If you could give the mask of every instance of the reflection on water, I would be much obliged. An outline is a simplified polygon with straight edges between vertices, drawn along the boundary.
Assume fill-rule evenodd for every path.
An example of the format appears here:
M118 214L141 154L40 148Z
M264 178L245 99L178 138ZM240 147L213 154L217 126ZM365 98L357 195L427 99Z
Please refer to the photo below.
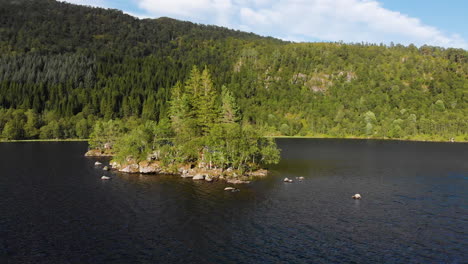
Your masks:
M283 139L279 141L283 158L280 164L272 167L272 175L248 185L237 186L242 191L235 193L222 190L229 185L223 182L206 183L169 175L132 175L103 171L93 165L95 160L82 156L87 147L85 143L24 143L0 144L0 261L12 263L283 263L466 263L468 209L467 204L468 155L466 144L400 142L352 140ZM303 182L282 183L284 177L294 178L299 176L306 177ZM350 197L357 192L363 196L363 200L354 200ZM113 178L108 181L99 180L103 174Z

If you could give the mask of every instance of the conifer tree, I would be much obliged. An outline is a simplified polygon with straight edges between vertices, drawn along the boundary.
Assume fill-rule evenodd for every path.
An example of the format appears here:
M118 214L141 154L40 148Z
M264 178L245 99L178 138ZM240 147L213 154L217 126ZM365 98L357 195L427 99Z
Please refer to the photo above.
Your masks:
M224 85L222 88L222 122L225 123L234 123L239 121L239 109L234 97L232 94L230 90L228 90Z
M194 103L194 109L196 117L197 125L200 128L203 135L206 135L214 124L219 121L219 107L217 103L217 95L212 82L210 74L207 68L205 68L201 75L199 86L199 92L197 100Z

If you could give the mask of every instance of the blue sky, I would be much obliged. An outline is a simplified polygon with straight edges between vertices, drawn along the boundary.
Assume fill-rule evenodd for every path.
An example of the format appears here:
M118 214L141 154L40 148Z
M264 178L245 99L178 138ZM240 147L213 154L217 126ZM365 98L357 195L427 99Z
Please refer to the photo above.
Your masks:
M213 24L293 41L330 41L388 43L392 42L407 45L412 43L418 46L425 44L468 49L468 1L463 0L315 0L65 0L72 3L120 9L127 13L142 18L155 18L164 16L206 24Z

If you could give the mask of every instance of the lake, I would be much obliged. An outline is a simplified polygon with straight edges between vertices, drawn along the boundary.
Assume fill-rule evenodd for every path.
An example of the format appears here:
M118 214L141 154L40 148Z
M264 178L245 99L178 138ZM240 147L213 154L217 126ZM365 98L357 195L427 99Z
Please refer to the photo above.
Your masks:
M94 166L95 159L83 157L88 145L83 142L0 143L0 262L5 263L314 263L468 263L468 145L457 143L435 143L365 140L307 139L279 139L278 144L282 151L282 162L271 168L273 175L239 187L240 192L233 193L222 190L229 185L223 182L205 183L173 176L143 175L130 175L106 171ZM350 199L357 192L364 197L360 200ZM294 183L283 183L283 177L293 178ZM110 181L99 180L102 175L112 176ZM294 179L299 176L306 177L302 183ZM107 159L98 159L106 164Z

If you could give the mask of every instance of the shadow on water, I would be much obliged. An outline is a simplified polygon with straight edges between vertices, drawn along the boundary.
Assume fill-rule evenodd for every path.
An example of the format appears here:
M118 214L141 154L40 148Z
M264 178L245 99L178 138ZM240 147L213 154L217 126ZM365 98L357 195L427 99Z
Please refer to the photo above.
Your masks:
M168 175L132 175L103 171L101 166L94 166L95 159L82 157L88 145L82 142L0 144L0 259L7 263L356 263L466 263L468 209L467 204L468 170L466 144L375 141L357 140L279 139L278 144L283 149L281 163L272 167L271 175L247 185L238 186L240 192L224 192L225 182L205 183ZM353 200L350 196L357 192L362 194L363 200ZM283 183L283 177L293 178L294 183ZM112 176L110 181L99 180L102 175ZM300 176L306 177L302 183L294 178ZM99 159L107 165L109 159Z

